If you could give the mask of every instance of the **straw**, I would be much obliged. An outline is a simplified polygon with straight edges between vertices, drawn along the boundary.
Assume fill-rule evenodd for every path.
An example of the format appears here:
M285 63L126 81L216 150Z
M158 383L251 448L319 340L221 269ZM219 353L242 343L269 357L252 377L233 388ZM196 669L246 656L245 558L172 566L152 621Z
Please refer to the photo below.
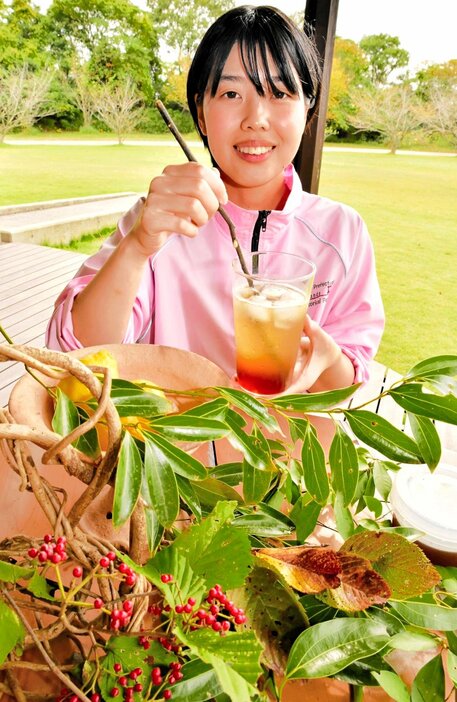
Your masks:
M197 160L187 145L161 100L156 100L156 106L160 113L165 123L181 147L188 160L188 161L197 162ZM242 253L241 248L236 236L235 226L229 215L225 210L221 204L217 210L228 225L233 245L237 253L242 271L247 277L249 285L253 288L253 282L247 267Z

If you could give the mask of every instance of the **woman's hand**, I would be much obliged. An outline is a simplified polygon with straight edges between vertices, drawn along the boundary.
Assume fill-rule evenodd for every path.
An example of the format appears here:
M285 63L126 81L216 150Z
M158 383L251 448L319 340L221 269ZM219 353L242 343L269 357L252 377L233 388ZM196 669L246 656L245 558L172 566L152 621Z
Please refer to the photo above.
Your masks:
M152 180L141 214L127 236L138 248L143 255L148 257L160 249L172 232L192 237L197 235L199 227L203 226L216 212L220 204L225 204L228 198L225 186L217 169L209 168L194 162L184 164L167 166L161 175Z
M287 394L300 393L307 391L313 392L324 391L349 386L354 382L354 368L352 362L342 351L332 337L307 315L303 330L305 335L301 341L299 355L295 368L292 382L286 392Z

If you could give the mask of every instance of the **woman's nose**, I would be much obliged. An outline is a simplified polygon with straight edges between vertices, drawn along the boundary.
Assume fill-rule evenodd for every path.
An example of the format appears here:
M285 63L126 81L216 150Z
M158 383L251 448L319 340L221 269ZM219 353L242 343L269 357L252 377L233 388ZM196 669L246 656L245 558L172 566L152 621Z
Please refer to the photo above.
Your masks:
M246 110L242 124L242 128L247 130L256 131L268 129L269 125L269 120L268 111L265 103L265 99L261 96L257 96L246 103Z

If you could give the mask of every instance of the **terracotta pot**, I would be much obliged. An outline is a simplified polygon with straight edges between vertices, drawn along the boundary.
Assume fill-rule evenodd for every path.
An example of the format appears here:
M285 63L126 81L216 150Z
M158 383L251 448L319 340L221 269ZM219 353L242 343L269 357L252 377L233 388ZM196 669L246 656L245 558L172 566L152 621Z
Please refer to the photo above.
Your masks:
M331 679L324 678L318 679L292 681L286 684L282 697L282 702L350 702L350 692L348 684L337 680ZM392 698L380 688L370 687L365 687L363 700L366 702L393 702Z
M115 344L86 348L70 353L78 358L102 349L110 350L117 359L120 377L132 380L142 378L165 388L176 390L186 390L217 385L226 386L231 382L225 372L206 358L193 353L169 347L138 344ZM0 454L0 463L4 479L0 493L0 538L23 533L32 536L42 536L50 527L33 495L28 492L19 492L19 477L5 465ZM40 428L50 428L53 409L53 402L46 390L29 374L25 374L14 387L9 400L9 409L17 423ZM114 531L111 524L112 488L105 488L84 516L81 526L119 545L124 544L124 535L121 530ZM68 495L68 501L71 505L81 494L83 487L77 479L68 475L61 465L41 466L41 473L54 485L64 488ZM200 403L202 399L173 396L181 410ZM43 451L32 445L31 450L34 460L39 463ZM205 463L208 447L200 446L197 453ZM56 382L46 378L45 385L52 385Z

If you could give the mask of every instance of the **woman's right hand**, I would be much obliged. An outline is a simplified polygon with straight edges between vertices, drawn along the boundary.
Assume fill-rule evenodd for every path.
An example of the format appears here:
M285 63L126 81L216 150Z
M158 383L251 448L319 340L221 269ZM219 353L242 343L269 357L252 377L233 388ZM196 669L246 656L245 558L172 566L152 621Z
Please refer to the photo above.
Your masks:
M220 204L227 204L227 191L218 171L194 162L184 164L167 166L162 173L151 181L148 193L142 210L137 220L127 236L133 241L144 256L150 256L160 249L172 232L191 237L196 236L200 227L204 225L216 212Z

